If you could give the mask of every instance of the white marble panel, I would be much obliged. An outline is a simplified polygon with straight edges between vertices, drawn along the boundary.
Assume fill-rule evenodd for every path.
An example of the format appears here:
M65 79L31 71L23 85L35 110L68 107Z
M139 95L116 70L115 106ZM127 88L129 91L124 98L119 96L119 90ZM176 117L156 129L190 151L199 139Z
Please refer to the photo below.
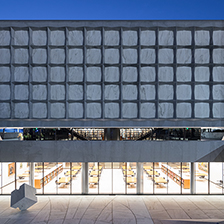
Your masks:
M33 67L32 70L32 81L37 82L46 82L47 78L47 68L45 67Z
M28 103L15 103L14 106L14 117L17 118L28 118L29 114L29 110Z
M51 103L51 109L50 107L51 111L51 118L56 118L54 119L61 118L65 118L65 104L63 103Z
M28 41L29 39L28 35L28 31L24 30L18 30L14 32L14 44L17 45L24 46L28 45Z
M87 81L90 82L100 82L101 80L101 67L87 67Z
M150 46L155 45L155 31L147 30L141 30L140 39L141 45L146 46Z
M141 85L140 90L141 101L142 100L155 100L155 85Z
M195 81L200 82L205 82L209 81L210 77L209 67L195 67Z
M191 80L192 75L191 71L191 67L177 67L177 69L176 78L178 82L190 82Z
M19 82L28 82L29 76L29 71L28 67L14 67L14 81Z
M136 80L137 82L138 72L136 67L123 67L123 73L122 71L123 81L126 82L136 82Z
M69 118L83 118L83 112L84 112L83 108L83 104L81 103L69 103Z
M119 118L120 110L119 103L105 103L105 118L111 118L109 119Z
M177 100L189 100L191 99L192 89L191 91L191 86L189 85L177 85L176 94Z
M10 31L6 30L1 30L0 33L0 46L6 46L10 44Z
M51 94L50 96L51 100L64 100L65 98L65 86L63 85L51 85Z
M28 100L28 96L29 92L28 89L28 85L15 85L14 90L14 99L17 100Z
M164 31L159 31L159 45L173 45L174 40L174 36L173 31L167 30L162 30Z
M224 85L213 85L213 99L216 100L224 100Z
M119 67L105 67L105 82L118 82L120 77Z
M105 85L105 93L104 91L105 96L105 100L119 100L120 93L119 86L120 85Z
M83 67L69 67L68 72L68 80L71 82L82 82L83 80Z
M158 110L158 114L159 118L173 118L173 113L174 109L173 108L173 104L171 103L159 103Z
M87 55L86 57L87 63L92 64L100 64L101 62L101 51L100 49L96 49L92 48L94 49L87 49Z
M213 31L213 44L215 45L219 45L220 46L224 45L224 31L222 30L215 30L217 31Z
M57 48L55 49L51 49L50 52L50 62L54 64L60 64L65 63L65 51L66 50Z
M10 106L10 104L8 103L0 103L0 118L3 119L10 118L11 111Z
M135 49L123 49L122 58L124 64L136 64L137 62L137 56L138 58L137 50Z
M195 112L194 110L195 114L195 118L208 118L209 116L209 112L210 112L209 108L209 104L207 103L195 103Z
M45 85L33 85L32 88L32 99L35 100L46 100L47 98L47 86Z
M205 30L196 30L195 33L195 45L209 45L210 40L210 36L209 31Z
M173 90L173 86L171 85L159 85L158 91L159 93L158 92L159 99L164 100L172 100L173 98L173 93L174 95Z
M70 64L79 64L83 63L83 50L81 49L69 49L69 57L68 59Z
M184 49L177 49L177 63L182 64L187 64L191 63L192 58L191 49L186 49L182 48Z
M45 49L33 49L32 52L32 62L35 64L46 64L47 62L47 50Z
M219 66L217 67L213 67L213 81L216 82L224 82L224 74L223 76L224 72L224 67Z
M123 85L123 100L137 100L137 93L138 95L137 87L136 85Z
M191 104L189 103L177 103L176 112L177 118L191 118L191 112L192 114L191 108Z
M100 100L101 98L101 85L87 85L87 100Z
M216 118L224 118L224 103L213 103L213 117Z
M219 64L224 63L224 49L214 49L213 52L213 62L217 64Z
M168 49L164 48L165 49L159 49L159 63L166 64L173 63L173 57L174 59L173 51L172 49Z
M156 108L154 103L141 103L141 105L140 114L141 118L155 118Z
M155 50L153 49L148 49L144 48L146 49L141 49L140 56L141 63L146 64L155 63Z
M10 85L0 85L0 100L10 100Z
M43 46L47 44L47 32L43 30L34 30L32 33L32 41L33 45Z
M195 99L198 100L208 100L209 98L210 91L209 89L209 85L195 85Z
M50 31L50 45L61 46L65 45L65 32L61 30L53 30L55 31Z
M0 78L0 82L9 82L10 80L10 68L8 67L1 66L0 69L0 75L1 73Z
M79 46L83 45L83 31L79 30L72 30L68 31L68 45L73 46Z
M143 82L154 82L155 80L156 73L155 72L155 67L141 67L140 72L140 81Z
M122 111L123 117L124 118L130 118L128 119L133 118L137 118L137 112L138 108L137 107L137 103L123 103Z
M91 45L94 46L92 45L98 46L96 45L101 45L101 31L97 30L88 30L86 34L86 43L87 45Z
M159 67L158 73L158 77L159 81L166 82L172 82L173 80L174 73L173 72L173 68L171 67L167 67L167 66L165 67Z
M47 117L47 104L45 103L34 103L33 102L32 107L33 118L37 118L42 119Z
M113 30L106 30L105 33L105 39L104 41L106 46L114 46L119 45L120 42L119 31Z
M65 67L51 67L50 70L50 81L53 82L64 82L65 80Z
M182 31L177 31L177 45L181 45L186 46L191 45L192 39L191 31L185 30L180 30Z
M1 50L0 48L0 64L3 64L10 63L10 51L11 50L7 49L2 48Z
M69 85L68 88L68 96L69 100L83 100L83 96L84 92L83 89L83 85Z
M101 109L101 104L99 103L87 103L87 118L94 118L92 119L97 118L101 118L101 112L102 114Z
M202 49L195 49L195 63L203 64L208 63L209 63L210 56L209 53L209 49L204 49L200 48Z
M137 45L138 38L137 35L137 31L127 30L128 31L123 31L122 37L123 41L123 45L128 46L133 46Z
M108 64L115 64L119 63L120 60L120 56L119 49L115 49L111 48L112 49L105 49L105 63Z

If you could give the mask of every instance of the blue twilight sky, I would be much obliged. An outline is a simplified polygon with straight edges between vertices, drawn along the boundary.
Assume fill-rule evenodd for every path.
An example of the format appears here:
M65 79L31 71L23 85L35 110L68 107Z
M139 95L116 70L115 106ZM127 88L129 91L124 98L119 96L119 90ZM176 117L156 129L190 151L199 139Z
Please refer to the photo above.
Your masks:
M128 19L137 20L179 20L183 19L192 20L219 20L224 19L224 0L112 0L39 0L0 0L0 20L12 20L16 19L29 20L35 19L42 20L50 19L55 20L103 20L124 20Z

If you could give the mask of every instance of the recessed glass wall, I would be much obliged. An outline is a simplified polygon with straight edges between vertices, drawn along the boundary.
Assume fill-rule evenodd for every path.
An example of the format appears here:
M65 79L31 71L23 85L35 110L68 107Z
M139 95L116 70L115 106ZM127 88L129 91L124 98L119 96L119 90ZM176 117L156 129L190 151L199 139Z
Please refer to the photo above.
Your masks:
M208 194L209 190L209 182L208 177L209 167L209 163L205 162L200 162L202 163L195 163L195 171L194 175L196 180L196 194Z

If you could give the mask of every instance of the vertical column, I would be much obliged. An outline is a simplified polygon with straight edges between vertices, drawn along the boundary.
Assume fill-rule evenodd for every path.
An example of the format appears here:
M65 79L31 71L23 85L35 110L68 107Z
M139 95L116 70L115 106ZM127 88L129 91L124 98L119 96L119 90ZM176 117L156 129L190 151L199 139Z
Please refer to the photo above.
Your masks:
M137 194L142 194L143 192L143 163L138 162L137 165Z
M82 165L82 194L88 194L88 164L87 162L83 162Z
M190 190L191 194L195 194L196 193L196 189L195 174L195 163L191 162L190 164L191 168L190 173Z
M104 130L105 140L113 140L117 141L115 140L119 141L120 139L120 129L118 128L107 128Z
M33 187L35 186L34 183L34 164L32 161L30 164L29 162L30 172L29 185Z

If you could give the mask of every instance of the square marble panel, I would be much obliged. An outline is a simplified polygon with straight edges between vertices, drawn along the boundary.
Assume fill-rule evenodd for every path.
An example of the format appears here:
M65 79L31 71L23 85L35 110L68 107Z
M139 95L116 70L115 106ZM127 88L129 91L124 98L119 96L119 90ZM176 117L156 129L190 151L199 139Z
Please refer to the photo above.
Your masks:
M173 104L171 103L159 103L158 108L158 117L161 118L173 118L173 111L174 113Z
M216 118L224 118L224 103L213 103L213 117Z
M87 67L87 81L90 82L101 82L101 75L102 77L101 71L101 67Z
M140 114L141 118L145 119L150 118L155 118L156 111L156 107L154 103L141 103L140 110Z
M120 56L119 49L115 49L111 48L109 49L105 49L105 63L108 64L118 64L120 61Z
M10 63L10 51L11 50L7 49L2 48L1 50L0 48L0 64L5 64Z
M32 70L32 81L35 82L46 82L47 80L47 68L45 67L33 67Z
M32 99L35 100L46 100L47 98L47 86L45 85L33 85L32 88Z
M187 46L191 45L192 41L192 36L191 31L187 30L179 30L181 31L177 31L177 45Z
M35 30L33 31L32 32L32 44L35 45L39 46L43 46L47 44L47 32L43 30Z
M137 103L123 103L122 111L123 117L124 118L129 118L127 119L133 118L137 118L137 112L138 110Z
M10 118L11 112L10 103L0 103L0 118L3 119Z
M173 86L171 85L159 85L158 91L158 95L160 100L173 100L173 94L174 94L173 90Z
M105 94L105 100L119 100L120 92L119 85L105 85L104 96Z
M177 119L178 118L191 118L192 111L191 106L191 104L189 103L177 103L176 112Z
M217 64L221 64L222 63L223 65L224 61L224 49L214 49L213 52L213 62Z
M192 93L191 86L189 85L177 85L176 90L176 94L177 100L190 100L191 98Z
M164 31L159 31L159 45L173 45L174 41L174 36L173 31L167 30L162 30Z
M17 30L15 31L14 32L14 45L27 46L28 44L29 37L28 36L28 31L26 30Z
M133 46L137 45L138 38L137 34L138 35L137 31L129 30L125 31L124 30L122 34L123 44L125 46Z
M65 45L65 31L61 30L54 30L50 31L50 45L58 46L62 46Z
M6 30L1 30L0 33L0 46L6 46L10 45L10 41L11 39L10 35L10 31Z
M137 91L137 86L135 85L123 85L123 93L122 91L123 95L123 100L137 100L138 90Z
M209 116L210 109L209 108L209 103L195 103L195 109L194 114L195 112L195 118L208 118Z
M137 67L123 67L122 76L124 82L136 82L138 77L138 74Z
M29 110L28 103L15 103L14 106L14 117L17 118L24 119L29 117Z
M27 67L14 67L14 81L17 82L28 82L29 78L29 68Z
M104 41L106 46L115 46L119 45L120 41L120 38L119 31L113 30L106 30L105 33L105 39Z
M14 63L21 64L27 64L28 62L28 57L29 59L28 53L28 49L17 48L19 49L14 49Z
M87 85L87 100L101 100L101 85Z
M83 118L84 109L83 108L83 104L81 103L69 103L69 118Z
M220 85L222 84L218 85L213 85L213 99L216 100L224 100L224 85Z
M146 46L150 46L155 45L155 31L149 30L141 30L140 39L141 45Z
M45 49L33 49L32 52L32 62L35 64L46 64L47 62L47 50Z
M114 118L119 118L120 110L120 108L119 103L105 103L105 118L116 119Z
M173 63L174 55L173 56L173 51L172 49L168 49L164 48L165 49L159 49L159 63L166 64L168 64Z
M63 103L51 103L50 107L51 111L51 118L56 118L54 119L61 118L65 118L65 104Z
M65 63L65 51L64 49L54 48L50 50L50 62L53 64L61 64Z
M201 48L202 49L195 49L195 63L203 64L208 63L209 63L210 56L209 53L209 49L205 49Z
M208 100L209 98L210 93L209 86L210 85L195 85L195 99L198 100Z
M65 80L65 67L60 67L56 66L58 67L50 67L50 81L53 82L64 82Z
M42 119L47 118L47 104L45 103L33 103L32 106L32 114L33 118Z
M29 93L28 89L28 85L15 85L14 88L14 99L17 100L28 100Z
M72 30L68 31L68 45L73 46L79 46L83 45L83 31L81 30Z
M218 31L213 31L213 45L223 46L224 44L224 31L222 30L216 30Z
M167 67L159 67L158 74L158 78L160 82L172 82L173 80L174 75L173 71L173 67L169 67L165 66Z
M0 78L0 82L3 82L1 83L5 82L9 82L10 80L11 75L10 68L8 67L1 66L0 69L0 75L1 73Z
M155 67L141 67L140 72L140 81L143 82L154 82L155 80L156 75L155 71Z
M0 100L10 100L11 95L10 92L10 85L0 85Z
M210 74L209 67L195 67L195 81L198 82L208 82L210 79Z
M213 81L216 82L224 82L224 74L223 76L224 72L224 67L219 66L217 67L213 67Z
M83 62L83 51L82 49L78 49L72 48L74 49L69 49L69 57L68 59L70 64L82 64Z
M69 82L82 82L83 80L83 67L69 67L68 72L68 78Z
M187 67L183 66L185 67L177 67L176 78L178 82L190 82L192 77L192 74L191 67Z
M101 109L101 104L99 103L87 103L87 118L93 118L91 119L101 118L102 114Z
M83 90L83 85L69 85L68 88L68 96L69 100L83 100L84 91Z
M209 31L205 30L196 30L195 33L195 45L209 45L210 40L210 36Z
M146 49L141 49L140 56L141 63L146 64L155 63L155 51L154 49L150 49L144 48Z
M105 67L105 74L104 72L105 76L105 82L118 82L120 77L119 67Z
M187 64L191 63L192 59L191 49L186 49L182 48L184 49L177 49L177 63L182 64Z
M86 60L88 64L100 64L101 62L101 49L97 49L93 48L91 49L87 49L87 51Z
M65 86L63 85L51 85L50 90L51 90L50 94L51 92L50 99L53 100L65 100Z
M137 53L137 49L123 49L122 58L123 63L126 64L136 64L137 62L138 55Z
M97 30L88 30L86 33L86 44L89 45L96 46L101 45L101 31Z
M141 85L140 90L140 96L141 100L155 100L155 85Z

